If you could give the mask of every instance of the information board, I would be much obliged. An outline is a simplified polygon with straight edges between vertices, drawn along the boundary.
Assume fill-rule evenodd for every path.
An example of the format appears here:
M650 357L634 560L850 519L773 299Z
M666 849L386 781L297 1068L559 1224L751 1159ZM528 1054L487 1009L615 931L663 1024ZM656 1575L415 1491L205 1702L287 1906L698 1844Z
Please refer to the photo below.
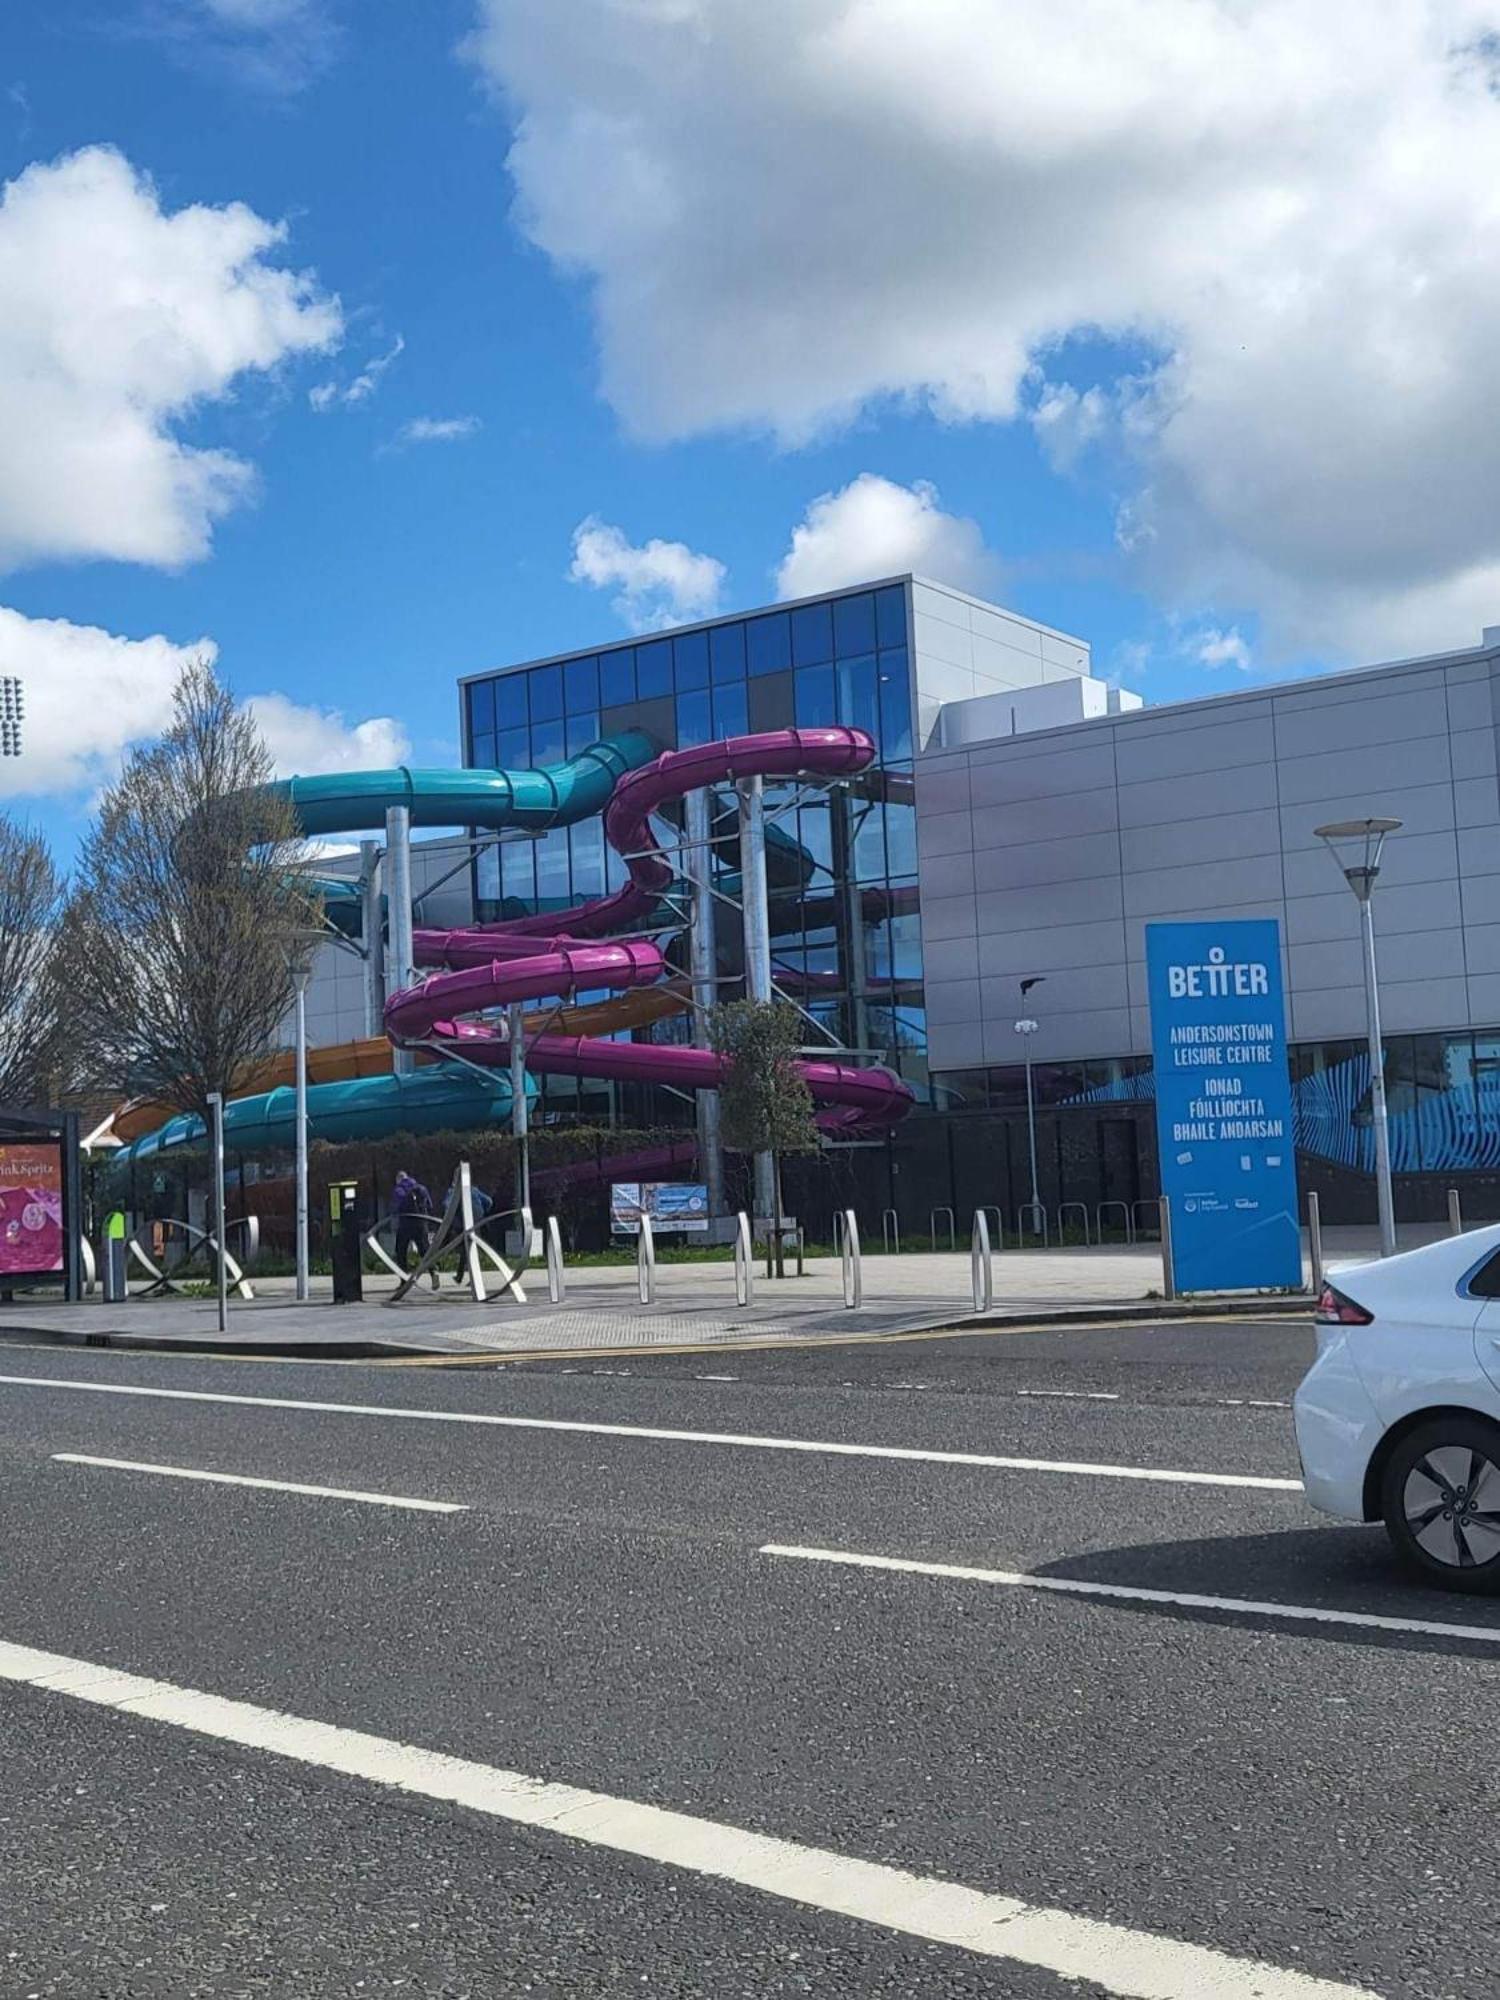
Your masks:
M1301 1287L1302 1273L1296 1168L1278 925L1274 919L1147 924L1146 937L1161 1186L1170 1203L1174 1277L1181 1292Z
M0 1142L0 1276L45 1276L64 1271L64 1157L62 1140L44 1139Z
M654 1234L666 1231L706 1231L708 1227L708 1194L706 1185L682 1183L613 1183L611 1187L611 1228L614 1233L639 1234L639 1217L644 1211L650 1218Z

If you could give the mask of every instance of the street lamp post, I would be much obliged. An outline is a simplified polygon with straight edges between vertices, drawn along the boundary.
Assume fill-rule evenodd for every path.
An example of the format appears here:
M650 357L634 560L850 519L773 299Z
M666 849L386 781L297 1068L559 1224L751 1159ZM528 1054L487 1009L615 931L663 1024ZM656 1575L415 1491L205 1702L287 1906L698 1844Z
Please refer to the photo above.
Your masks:
M1014 1030L1022 1039L1027 1110L1031 1196L1030 1209L1034 1233L1043 1233L1037 1226L1037 1218L1042 1212L1040 1203L1036 1128L1031 1049L1031 1039L1038 1030L1039 1022L1028 1016L1015 1020ZM1020 981L1020 992L1023 1003L1032 987L1042 982L1042 976L1034 976Z
M1367 1035L1369 1052L1372 1124L1375 1142L1377 1195L1381 1256L1393 1255L1397 1249L1372 904L1373 891L1380 873L1380 860L1386 836L1401 829L1400 819L1373 817L1329 824L1315 829L1315 835L1325 843L1359 903L1363 955Z

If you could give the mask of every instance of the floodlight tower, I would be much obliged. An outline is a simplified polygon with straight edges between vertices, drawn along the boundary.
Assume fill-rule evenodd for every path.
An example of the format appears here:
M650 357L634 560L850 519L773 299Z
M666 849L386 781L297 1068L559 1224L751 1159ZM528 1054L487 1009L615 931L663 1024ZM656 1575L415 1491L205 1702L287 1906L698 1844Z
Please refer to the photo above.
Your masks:
M24 717L24 684L18 676L0 675L0 757L20 756L22 749L22 724Z

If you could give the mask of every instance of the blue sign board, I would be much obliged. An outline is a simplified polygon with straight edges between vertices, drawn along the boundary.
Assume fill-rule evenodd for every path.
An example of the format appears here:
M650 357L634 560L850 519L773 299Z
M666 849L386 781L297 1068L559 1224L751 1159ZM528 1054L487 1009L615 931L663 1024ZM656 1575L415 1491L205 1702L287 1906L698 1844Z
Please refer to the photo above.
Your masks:
M1302 1268L1290 1081L1288 1072L1278 924L1274 919L1147 924L1146 937L1161 1186L1169 1200L1176 1288L1186 1292L1302 1286Z

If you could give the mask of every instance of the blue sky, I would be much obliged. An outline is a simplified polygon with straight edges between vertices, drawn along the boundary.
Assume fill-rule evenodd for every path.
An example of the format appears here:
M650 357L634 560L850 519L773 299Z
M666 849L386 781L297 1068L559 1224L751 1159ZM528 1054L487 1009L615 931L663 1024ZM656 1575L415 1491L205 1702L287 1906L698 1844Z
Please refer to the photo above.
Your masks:
M1303 468L1306 383L1331 370L1316 409L1335 406L1359 335L1351 317L1341 349L1309 308L1281 328L1282 291L1226 257L1209 201L1147 222L1141 258L1111 238L1015 282L1072 192L1056 159L996 158L982 192L945 198L939 174L975 172L914 126L893 166L877 70L841 72L854 171L808 165L806 232L755 154L768 110L788 153L828 128L801 73L794 20L847 29L860 0L775 1L783 48L761 62L727 0L422 0L11 0L0 28L0 180L101 145L117 149L163 215L240 203L288 232L258 260L267 269L310 272L336 326L318 352L288 350L183 397L152 421L159 436L253 465L256 488L216 519L192 561L111 555L108 533L12 530L0 599L27 645L51 619L131 640L212 638L235 689L360 721L390 717L417 762L455 755L457 674L621 634L614 590L569 579L575 530L594 517L640 549L656 537L723 564L719 609L765 602L809 505L864 475L929 494L927 512L976 524L965 546L1003 602L1092 642L1096 664L1159 700L1356 659L1477 640L1495 507L1453 561L1395 538L1371 557L1387 610L1376 629L1322 611L1369 599L1363 544L1321 529L1345 504L1334 490L1297 526L1309 480L1338 453L1341 415ZM973 226L958 250L996 271L922 310L941 280L884 244L862 247L858 188L890 174L898 202L925 184L938 233ZM886 1L912 40L902 72L917 93L939 20L1043 34L1057 12L1012 0ZM18 802L69 844L123 728L97 754ZM1020 174L1038 211L1031 237L1001 242L980 203ZM1447 411L1433 403L1424 435L1360 441L1401 455L1393 476L1451 447ZM1286 242L1284 276L1359 248L1355 224ZM670 100L677 36L696 69L692 134ZM1223 317L1193 315L1206 283L1244 314L1243 339L1214 344ZM721 45L743 83L714 108ZM1194 268L1153 267L1164 230ZM1423 85L1422 116L1485 117L1444 103ZM1480 329L1495 295L1489 278L1464 308ZM1426 6L1398 4L1424 57ZM1394 81L1380 66L1348 87L1379 97ZM413 422L463 427L452 437L403 440ZM1071 102L1070 53L1061 47L1052 87ZM719 130L735 176L713 190ZM590 152L601 126L617 134L601 168ZM1334 131L1345 187L1362 172ZM1085 165L1107 176L1108 153L1090 137ZM658 589L641 616L686 603ZM1119 181L1138 151L1118 134ZM1419 58L1398 45L1407 91ZM523 113L525 157L506 161ZM786 312L760 319L786 282Z

